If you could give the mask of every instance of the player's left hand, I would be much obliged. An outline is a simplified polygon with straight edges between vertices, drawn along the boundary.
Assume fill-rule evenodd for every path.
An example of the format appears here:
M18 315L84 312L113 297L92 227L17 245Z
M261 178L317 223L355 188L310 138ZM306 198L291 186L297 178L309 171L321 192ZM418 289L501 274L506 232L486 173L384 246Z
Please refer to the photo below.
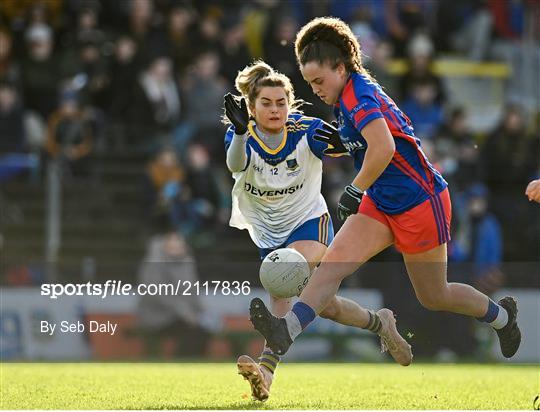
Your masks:
M327 123L323 122L323 126L315 130L315 134L313 138L328 145L328 147L322 152L327 155L340 154L347 153L347 150L343 144L340 137L339 132L337 128L337 122L333 121L331 125Z
M337 212L337 216L340 221L345 221L350 215L358 213L359 207L363 196L363 192L351 184L345 187L344 192L341 196L338 205Z

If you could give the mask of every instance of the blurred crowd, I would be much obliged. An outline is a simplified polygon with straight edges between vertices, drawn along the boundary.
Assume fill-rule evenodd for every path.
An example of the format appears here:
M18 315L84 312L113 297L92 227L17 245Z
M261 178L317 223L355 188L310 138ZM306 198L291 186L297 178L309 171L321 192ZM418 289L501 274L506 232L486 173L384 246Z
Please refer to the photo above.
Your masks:
M538 107L514 98L521 84L514 78L507 79L507 100L498 124L491 130L475 133L466 108L452 105L444 81L432 65L441 56L451 56L476 62L499 61L518 67L517 50L529 46L540 68L540 3L533 0L504 1L494 0L321 0L317 1L237 0L132 0L114 1L97 0L3 1L0 10L0 153L38 153L45 163L51 159L61 159L69 173L84 178L92 174L94 155L110 151L141 152L147 157L142 202L148 225L165 217L184 238L200 232L212 233L216 227L227 225L230 193L219 177L228 176L224 161L222 113L223 94L232 90L237 72L258 57L290 77L299 97L312 104L303 106L306 114L331 120L331 110L318 101L300 75L294 56L293 44L297 30L311 18L330 14L348 21L363 47L365 65L412 121L427 154L451 185L454 208L454 233L450 256L455 261L474 262L473 278L498 273L502 261L537 261L539 240L538 211L524 198L526 183L540 174L540 135ZM332 209L343 186L353 174L352 165L345 159L331 159L325 163L324 194ZM397 76L389 67L396 58L405 61L405 71Z

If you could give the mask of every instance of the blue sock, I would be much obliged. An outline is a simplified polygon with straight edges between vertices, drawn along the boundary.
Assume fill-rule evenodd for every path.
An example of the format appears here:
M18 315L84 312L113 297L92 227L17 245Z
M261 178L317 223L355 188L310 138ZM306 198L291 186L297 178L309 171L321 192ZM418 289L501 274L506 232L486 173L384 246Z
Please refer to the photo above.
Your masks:
M478 321L483 322L490 323L494 321L497 317L499 313L499 307L495 302L490 299L489 300L487 312L483 317L477 318Z
M296 316L301 324L302 330L304 329L315 319L316 315L315 311L308 305L302 302L297 302L292 306L292 311Z

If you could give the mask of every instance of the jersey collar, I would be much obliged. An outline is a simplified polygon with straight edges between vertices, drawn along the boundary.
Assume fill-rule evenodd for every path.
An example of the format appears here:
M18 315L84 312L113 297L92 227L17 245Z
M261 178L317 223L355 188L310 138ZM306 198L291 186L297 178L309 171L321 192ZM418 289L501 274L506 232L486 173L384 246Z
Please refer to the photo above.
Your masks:
M248 125L248 129L251 135L257 142L264 151L270 154L274 155L281 151L284 147L286 143L287 139L287 128L285 124L284 128L283 137L281 142L276 149L272 149L267 146L264 142L257 134L253 126L255 124L252 120Z

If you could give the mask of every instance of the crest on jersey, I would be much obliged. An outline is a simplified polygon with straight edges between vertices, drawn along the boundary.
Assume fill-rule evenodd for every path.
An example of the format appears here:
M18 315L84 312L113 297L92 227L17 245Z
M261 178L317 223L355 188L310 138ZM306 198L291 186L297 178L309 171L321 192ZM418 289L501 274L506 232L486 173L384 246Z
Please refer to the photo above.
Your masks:
M298 164L296 158L292 158L294 159L290 159L286 160L287 168L289 170L293 171L298 168Z

